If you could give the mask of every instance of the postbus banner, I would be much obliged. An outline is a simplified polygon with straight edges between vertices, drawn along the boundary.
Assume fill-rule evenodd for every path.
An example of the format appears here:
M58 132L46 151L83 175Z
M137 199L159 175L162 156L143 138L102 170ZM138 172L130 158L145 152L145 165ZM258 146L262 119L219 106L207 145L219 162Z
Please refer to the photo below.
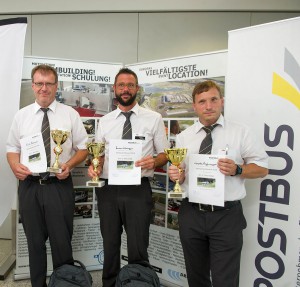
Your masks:
M269 174L266 178L247 181L247 197L243 200L243 204L248 226L244 233L244 244L242 256L240 286L247 287L253 286L257 287L300 286L300 200L299 193L300 179L299 175L300 165L300 130L299 126L300 118L300 39L299 35L300 27L300 17L232 31L229 32L228 66L226 86L226 94L225 115L230 119L243 122L251 126L261 140L265 143L265 147L269 157Z

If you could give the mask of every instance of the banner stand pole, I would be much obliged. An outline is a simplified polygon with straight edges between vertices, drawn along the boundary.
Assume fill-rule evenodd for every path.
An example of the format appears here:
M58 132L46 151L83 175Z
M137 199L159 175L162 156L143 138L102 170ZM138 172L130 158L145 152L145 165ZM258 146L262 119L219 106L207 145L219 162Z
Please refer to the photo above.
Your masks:
M16 261L16 210L11 210L12 231L11 249L10 253L6 259L7 260L4 260L0 266L0 280L5 280L8 275L15 265Z

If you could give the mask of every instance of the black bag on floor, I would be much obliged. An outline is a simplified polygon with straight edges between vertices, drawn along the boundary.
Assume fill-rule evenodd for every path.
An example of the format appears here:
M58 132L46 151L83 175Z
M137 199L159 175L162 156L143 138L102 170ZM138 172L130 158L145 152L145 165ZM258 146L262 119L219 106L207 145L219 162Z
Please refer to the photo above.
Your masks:
M77 260L73 260L74 264L75 265L65 264L55 269L51 275L50 278L49 282L48 287L73 287L77 286L86 287L91 287L92 285L92 278L90 274L86 269L86 268L83 263Z
M139 263L128 264L122 267L117 277L115 287L160 287L160 284L159 279L155 271L154 270L148 262L137 262Z

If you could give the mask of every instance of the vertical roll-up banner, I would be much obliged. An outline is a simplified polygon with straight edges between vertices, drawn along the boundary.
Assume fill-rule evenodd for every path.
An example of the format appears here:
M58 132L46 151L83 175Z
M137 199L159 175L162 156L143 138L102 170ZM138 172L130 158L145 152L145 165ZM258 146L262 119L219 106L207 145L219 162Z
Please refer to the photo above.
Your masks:
M19 108L20 92L22 70L24 49L25 37L27 25L27 18L23 17L19 18L15 18L0 20L0 97L1 101L0 110L1 133L0 142L0 163L1 161L0 174L1 187L0 194L0 227L8 215L11 209L16 207L17 181L10 168L6 159L6 148L5 148L7 136L12 122L13 116Z
M34 102L34 96L31 87L31 69L40 64L46 64L52 66L57 70L59 83L56 98L57 101L73 107L80 115L89 137L89 141L93 141L95 137L95 132L100 118L113 109L114 97L112 86L116 74L123 65L122 64L108 63L90 62L62 59L55 59L36 57L25 57L24 61L22 78L20 107L23 107ZM73 253L73 258L83 262L86 266L88 270L98 270L102 269L103 263L103 246L100 231L99 218L97 206L97 201L94 188L86 186L87 176L87 168L91 162L91 157L88 157L85 161L72 170L75 198L74 223L74 229L72 241ZM20 279L29 278L29 261L26 237L21 223L17 221L17 238L15 279ZM51 248L48 240L47 242L48 268L48 275L52 270Z
M227 58L227 51L215 51L217 52L206 53L175 58L165 59L129 65L128 66L138 74L140 88L139 103L142 107L156 111L162 115L165 125L168 138L171 146L175 146L176 135L192 124L197 120L192 105L192 92L196 83L209 79L214 80L224 89L225 77ZM171 191L174 187L172 182L168 180L167 171L167 166L164 167L155 170L154 176L150 183L153 191L152 195L154 207L152 213L150 232L150 242L148 250L150 262L156 271L161 281L164 286L188 286L183 254L178 232L178 211L182 200L168 199L166 192ZM127 264L127 258L126 237L123 235L122 246L122 264Z
M300 286L300 173L300 111L300 17L233 31L229 32L228 59L228 66L226 86L225 113L227 118L248 124L265 144L266 150L269 156L269 174L266 178L247 181L247 197L242 201L248 225L244 233L244 245L242 255L240 286L247 287L283 287Z

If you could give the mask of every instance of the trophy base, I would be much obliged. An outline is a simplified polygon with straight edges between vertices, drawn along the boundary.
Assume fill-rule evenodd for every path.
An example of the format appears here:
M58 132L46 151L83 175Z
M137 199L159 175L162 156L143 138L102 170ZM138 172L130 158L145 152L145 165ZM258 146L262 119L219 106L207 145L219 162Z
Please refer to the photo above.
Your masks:
M186 198L186 192L168 192L168 198L182 199Z
M47 170L48 172L53 173L61 173L62 171L62 169L60 168L48 167Z
M86 181L86 186L91 187L101 187L105 185L105 181L88 181L87 183Z

